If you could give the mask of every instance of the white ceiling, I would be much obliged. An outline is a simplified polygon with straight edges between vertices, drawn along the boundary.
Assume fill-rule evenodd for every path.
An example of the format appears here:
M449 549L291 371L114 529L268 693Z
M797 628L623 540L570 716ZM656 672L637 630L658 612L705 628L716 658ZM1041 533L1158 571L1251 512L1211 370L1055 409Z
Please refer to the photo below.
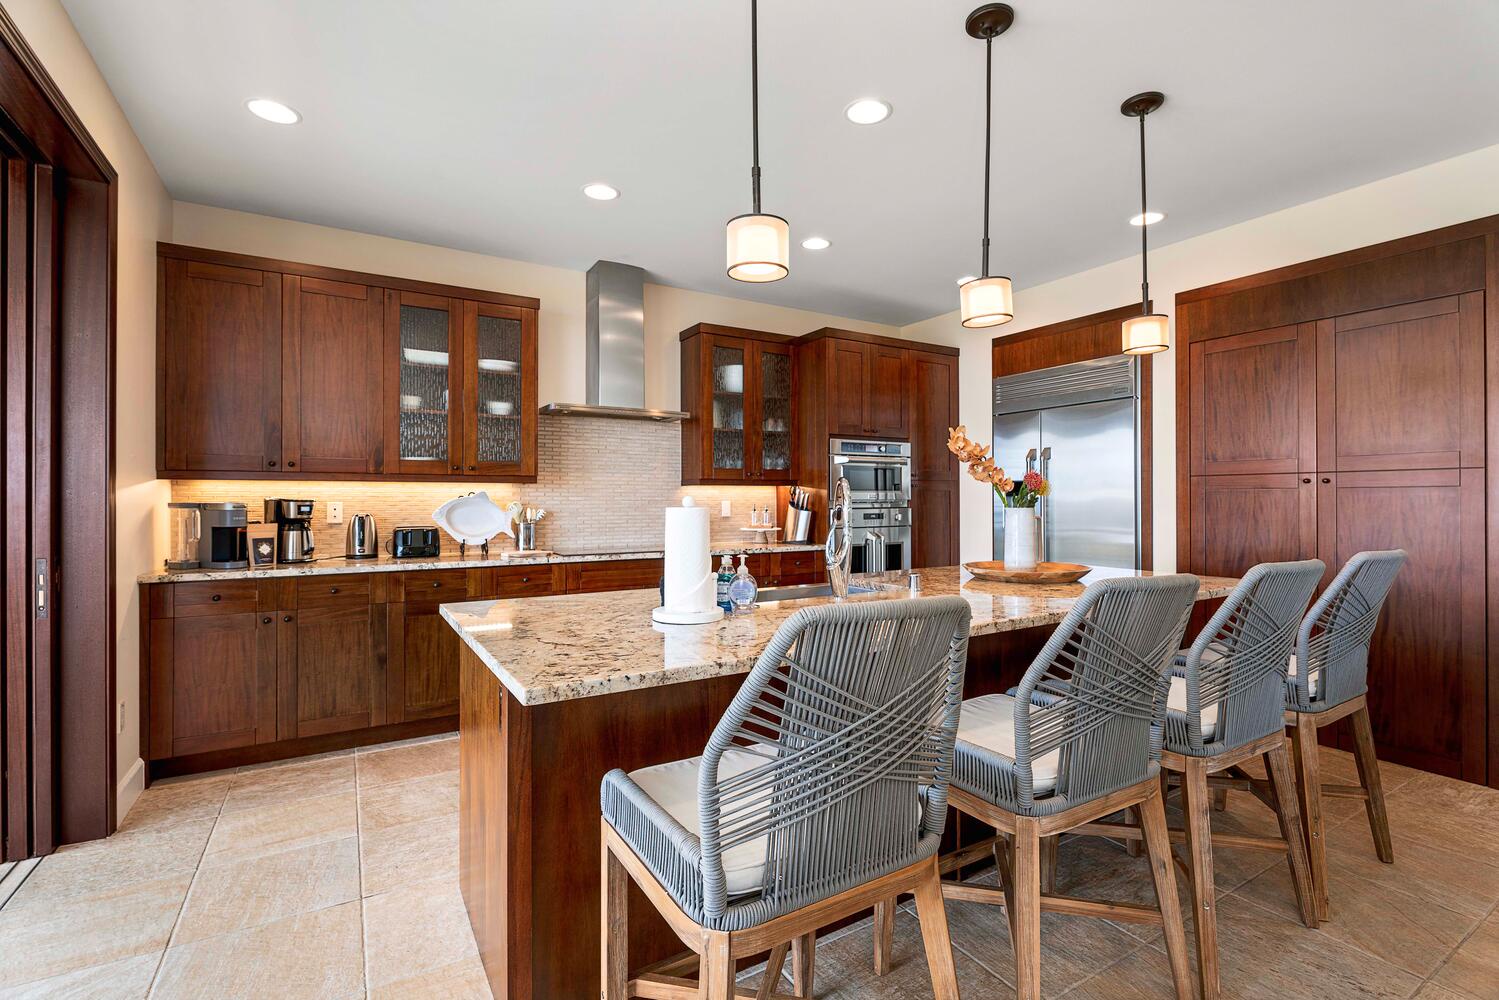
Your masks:
M794 236L791 277L774 285L747 286L724 277L724 221L750 209L748 8L742 0L63 0L174 198L578 269L602 258L640 264L660 283L901 325L957 308L954 279L979 267L983 46L962 30L974 0L769 0L760 3L763 208L789 218ZM1130 255L1138 245L1135 123L1118 114L1120 100L1143 89L1162 89L1169 101L1150 121L1152 206L1170 213L1151 238L1167 243L1499 141L1499 3L1482 0L1016 0L1016 27L996 42L994 269L1024 287ZM852 126L841 114L849 100L873 94L894 104L894 115L878 127ZM269 126L243 110L250 96L274 96L304 114L298 126ZM624 192L611 204L584 199L579 187L600 179ZM834 242L816 254L794 244L814 233Z

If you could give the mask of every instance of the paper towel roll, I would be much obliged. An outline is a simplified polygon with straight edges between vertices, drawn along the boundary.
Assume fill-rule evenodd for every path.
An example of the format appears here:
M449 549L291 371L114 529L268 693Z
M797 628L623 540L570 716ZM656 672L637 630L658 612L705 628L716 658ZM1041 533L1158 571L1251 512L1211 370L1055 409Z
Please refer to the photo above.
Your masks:
M682 506L667 507L665 511L664 581L664 605L653 612L653 619L662 623L697 624L715 621L722 617L722 609L716 605L716 578L713 572L710 545L709 511L696 505L691 497L685 497Z

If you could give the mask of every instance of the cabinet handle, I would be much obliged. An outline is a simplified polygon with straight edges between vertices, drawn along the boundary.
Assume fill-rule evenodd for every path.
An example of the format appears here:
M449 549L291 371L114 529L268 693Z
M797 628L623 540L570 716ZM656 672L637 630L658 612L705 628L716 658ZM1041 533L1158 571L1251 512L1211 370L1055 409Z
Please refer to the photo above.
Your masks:
M293 620L291 615L285 615L282 620L284 623L289 623Z
M212 594L211 600L216 603L221 601L221 594Z
M262 619L262 624L270 624L273 619L269 616Z
M268 468L274 468L277 464L275 460L270 460L266 463Z

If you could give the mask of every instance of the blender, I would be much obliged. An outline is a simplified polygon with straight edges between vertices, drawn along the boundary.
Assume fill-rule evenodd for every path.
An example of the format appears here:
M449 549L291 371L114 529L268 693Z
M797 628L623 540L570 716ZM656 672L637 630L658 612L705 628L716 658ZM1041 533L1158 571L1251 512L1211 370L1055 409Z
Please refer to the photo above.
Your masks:
M169 552L165 562L166 568L174 570L194 569L200 567L199 542L201 535L201 516L199 503L171 502L168 506L170 531Z

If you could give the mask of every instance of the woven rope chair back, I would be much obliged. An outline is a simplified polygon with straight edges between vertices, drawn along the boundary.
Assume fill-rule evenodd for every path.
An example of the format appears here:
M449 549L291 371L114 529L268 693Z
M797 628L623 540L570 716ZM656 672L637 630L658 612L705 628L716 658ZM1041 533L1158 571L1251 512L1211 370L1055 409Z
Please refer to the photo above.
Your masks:
M1034 707L1015 712L1017 805L1024 810L1040 813L1058 812L1146 779L1159 759L1170 664L1179 646L1199 585L1198 577L1188 574L1108 580L1090 585L1027 670L1017 692L1017 701ZM1033 761L1060 750L1058 782L1055 791L1039 807L1033 793Z
M1366 693L1369 645L1387 595L1408 555L1404 550L1362 551L1351 558L1311 608L1300 626L1296 646L1297 666L1295 676L1286 680L1287 704L1305 711L1321 711Z
M1187 711L1184 717L1173 714L1167 717L1167 740L1173 747L1188 747L1197 755L1212 755L1244 744L1284 729L1284 695L1287 666L1302 618L1326 567L1319 559L1263 564L1252 567L1195 639L1180 670L1186 681ZM1200 716L1204 707L1218 706L1214 741L1205 744Z
M721 854L760 837L769 841L761 894L734 905L733 926L751 926L914 863L936 852L944 823L966 661L970 611L967 602L956 596L829 605L800 610L780 627L711 736L698 772L704 915L714 921L729 909ZM719 779L719 759L730 749L762 756L764 761L728 779Z

